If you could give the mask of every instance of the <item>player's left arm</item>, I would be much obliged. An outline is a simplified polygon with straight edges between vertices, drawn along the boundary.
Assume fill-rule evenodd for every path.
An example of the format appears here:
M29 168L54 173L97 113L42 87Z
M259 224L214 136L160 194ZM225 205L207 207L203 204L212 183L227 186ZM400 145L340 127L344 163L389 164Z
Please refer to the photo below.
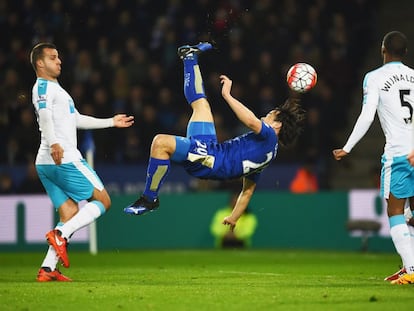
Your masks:
M132 126L134 122L134 116L128 116L125 114L118 114L111 118L96 118L91 116L83 115L76 110L77 127L81 129L97 129L113 127L124 128Z
M262 123L260 119L256 117L256 115L249 109L239 101L232 96L231 93L232 81L225 75L220 75L220 81L222 85L222 95L225 100L241 122L250 129L257 134L260 133L262 127Z
M256 183L248 178L244 177L243 180L243 186L235 205L232 211L231 215L224 218L223 223L225 225L229 225L231 230L235 230L234 229L238 220L242 215L246 209L252 197L256 187Z

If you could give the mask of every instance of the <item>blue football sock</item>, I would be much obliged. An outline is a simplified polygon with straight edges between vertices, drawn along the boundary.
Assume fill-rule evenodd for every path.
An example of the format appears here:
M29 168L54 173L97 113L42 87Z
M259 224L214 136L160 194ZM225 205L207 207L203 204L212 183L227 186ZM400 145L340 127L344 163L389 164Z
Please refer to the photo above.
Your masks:
M147 175L145 189L143 195L152 202L158 197L158 193L160 188L169 172L170 164L170 160L162 160L151 157L149 161L147 171Z
M202 98L206 98L206 94L205 96L203 81L199 66L198 64L197 55L193 54L193 57L186 58L183 60L184 66L184 94L186 98L188 103L190 104L196 100Z

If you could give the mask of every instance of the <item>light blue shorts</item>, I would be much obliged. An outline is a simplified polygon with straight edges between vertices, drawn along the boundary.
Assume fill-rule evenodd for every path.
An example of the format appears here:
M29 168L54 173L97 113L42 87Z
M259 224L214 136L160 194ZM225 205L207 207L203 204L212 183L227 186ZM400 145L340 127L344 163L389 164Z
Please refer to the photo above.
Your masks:
M62 204L70 198L76 202L91 199L95 187L96 188L101 191L104 187L102 182L95 172L84 159L80 161L58 165L36 165L36 167L39 177L55 208L59 208Z
M387 199L389 198L389 194L391 193L397 198L408 198L414 196L414 167L410 165L408 161L406 156L401 156L388 159L384 156L382 156L381 185L380 191L382 196Z

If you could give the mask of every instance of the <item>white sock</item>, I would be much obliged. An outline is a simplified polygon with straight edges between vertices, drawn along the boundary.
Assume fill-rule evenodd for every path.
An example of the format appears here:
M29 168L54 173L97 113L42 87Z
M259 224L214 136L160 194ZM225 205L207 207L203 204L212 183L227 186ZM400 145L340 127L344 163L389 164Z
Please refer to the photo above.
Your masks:
M68 239L73 233L91 223L105 212L105 208L103 206L101 202L95 201L87 203L84 207L80 209L78 213L65 223L58 229L62 232L62 237Z
M414 227L410 225L407 225L408 229L410 234L411 246L413 249L414 251Z
M49 267L53 272L56 268L56 266L58 262L58 258L54 249L52 246L49 246L47 253L41 265L41 267Z
M410 225L408 225L408 227L411 237L411 241L413 249L414 249L414 226ZM411 211L409 208L406 218L407 222L410 218L413 218L414 220L414 211Z
M413 239L414 236L414 227L410 225L407 224L407 226L409 230L410 234ZM412 241L413 243L414 241L414 240Z
M391 227L390 232L394 245L397 251L400 255L404 266L409 274L414 273L414 249L411 242L412 238L411 238L408 226L405 224L398 224Z

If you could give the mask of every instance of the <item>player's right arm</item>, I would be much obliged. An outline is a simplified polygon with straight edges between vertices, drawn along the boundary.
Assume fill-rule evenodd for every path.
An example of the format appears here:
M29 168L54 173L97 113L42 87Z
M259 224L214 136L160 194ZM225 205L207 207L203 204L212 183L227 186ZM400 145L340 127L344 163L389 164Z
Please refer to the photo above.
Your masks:
M225 100L241 122L250 129L257 134L260 133L262 127L262 123L260 119L256 117L254 113L231 95L232 80L230 80L226 75L220 75L220 81L222 85L222 95Z
M38 119L40 129L46 140L50 149L50 153L53 160L56 165L60 165L64 154L64 150L59 143L56 137L53 119L53 109L52 111L53 94L49 93L44 95L40 94L36 99Z
M363 98L362 109L360 114L354 126L353 130L346 143L342 149L337 149L333 150L333 155L336 160L339 160L350 153L353 148L362 138L366 133L374 120L377 107L379 99L379 92L378 88L372 78L367 74L364 79L363 86Z
M243 177L243 185L242 190L230 215L224 218L223 223L225 225L229 225L231 230L235 230L234 229L238 220L242 215L246 209L252 197L256 187L256 183L249 178Z

